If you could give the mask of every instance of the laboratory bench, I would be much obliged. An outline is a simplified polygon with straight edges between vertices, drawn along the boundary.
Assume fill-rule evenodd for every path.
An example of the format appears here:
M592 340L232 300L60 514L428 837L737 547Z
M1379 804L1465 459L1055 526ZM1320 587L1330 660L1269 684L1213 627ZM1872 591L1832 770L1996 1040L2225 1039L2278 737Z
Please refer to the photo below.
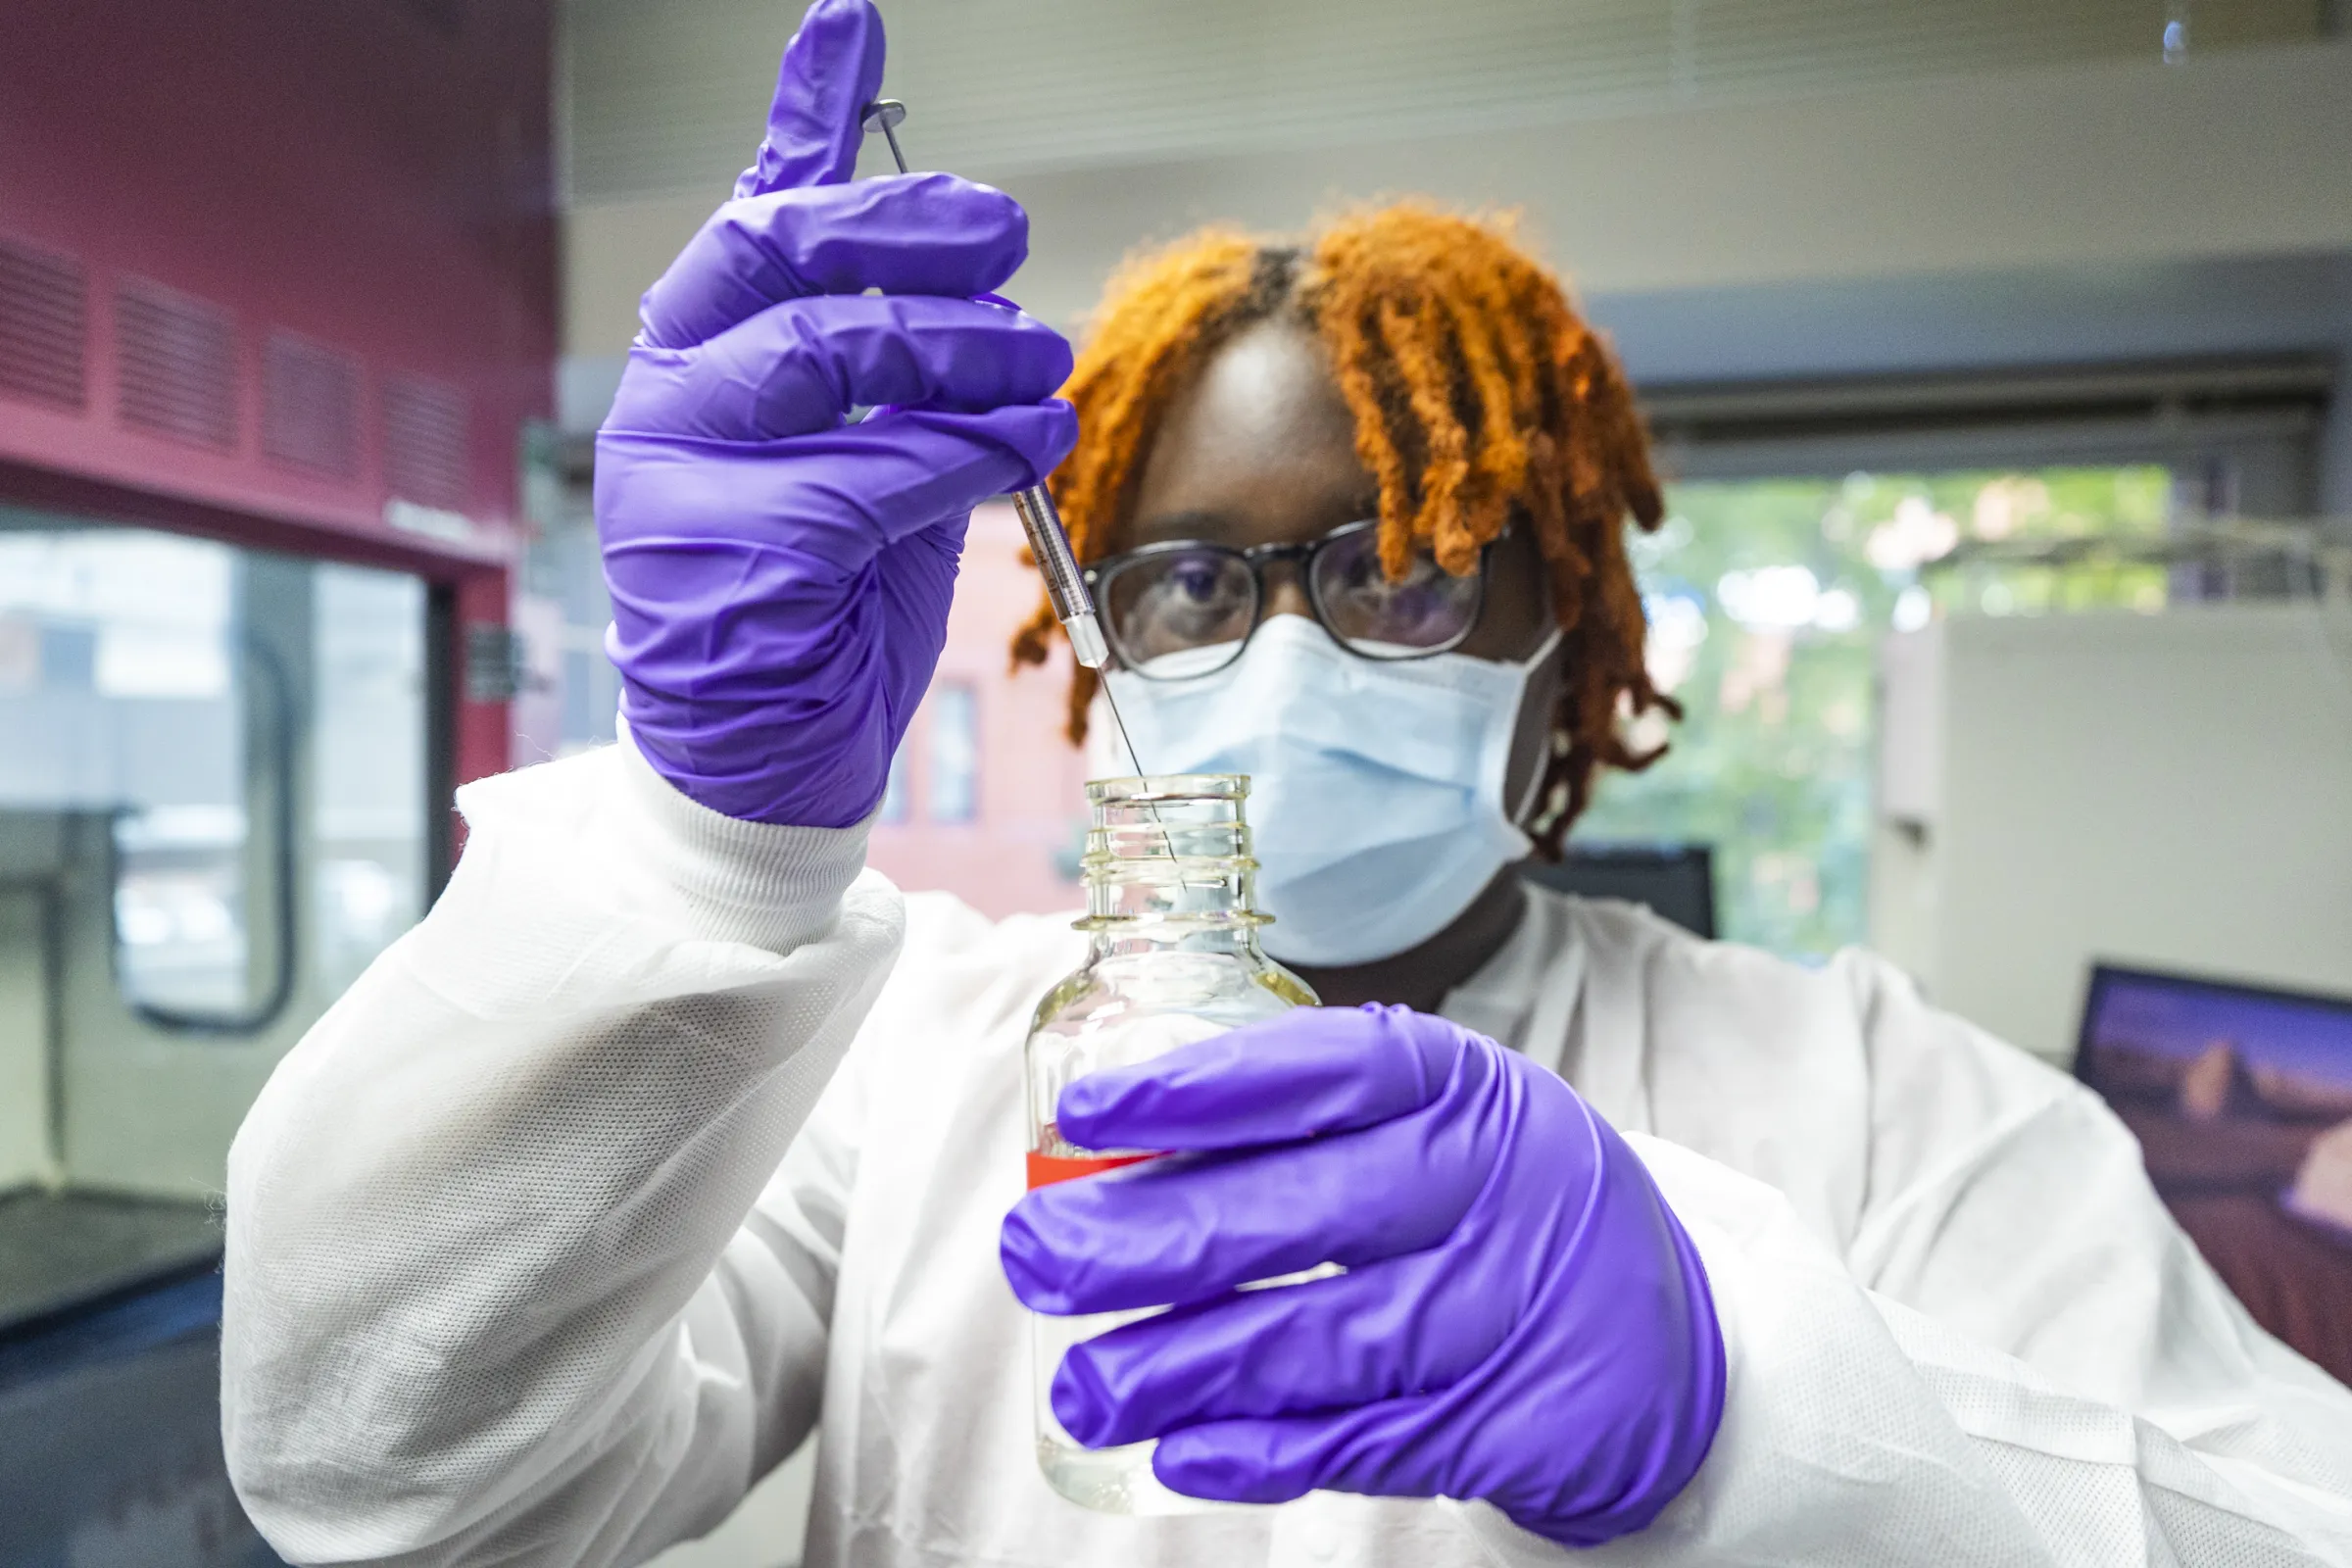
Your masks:
M228 1483L221 1449L218 1389L221 1230L208 1205L70 1192L25 1191L0 1198L0 1562L11 1568L85 1568L92 1564L171 1568L263 1568L280 1563L247 1521Z

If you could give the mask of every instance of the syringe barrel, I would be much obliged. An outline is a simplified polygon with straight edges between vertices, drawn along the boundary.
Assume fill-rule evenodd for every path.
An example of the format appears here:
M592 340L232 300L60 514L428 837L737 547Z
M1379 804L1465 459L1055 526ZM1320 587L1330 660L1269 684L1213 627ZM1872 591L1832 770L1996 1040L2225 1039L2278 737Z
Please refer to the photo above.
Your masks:
M1014 492L1011 499L1039 569L1054 612L1069 635L1080 663L1100 668L1106 655L1091 596L1050 494L1043 484Z
M1086 667L1100 670L1107 664L1109 651L1096 615L1091 612L1083 612L1061 620L1077 662Z

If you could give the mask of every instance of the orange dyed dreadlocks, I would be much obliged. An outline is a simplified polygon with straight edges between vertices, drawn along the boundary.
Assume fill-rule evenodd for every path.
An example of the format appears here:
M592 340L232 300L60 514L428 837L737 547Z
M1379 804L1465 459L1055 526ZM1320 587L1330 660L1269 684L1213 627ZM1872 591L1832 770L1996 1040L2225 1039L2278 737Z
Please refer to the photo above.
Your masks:
M1418 544L1455 574L1478 569L1481 548L1517 515L1534 527L1563 636L1563 681L1535 836L1549 858L1589 800L1598 764L1639 770L1659 753L1634 754L1617 731L1621 716L1679 707L1652 688L1643 666L1643 612L1622 543L1625 515L1653 528L1663 514L1640 417L1607 347L1576 315L1557 280L1515 243L1508 227L1406 203L1341 219L1299 249L1214 227L1132 260L1112 278L1064 392L1079 413L1081 440L1050 483L1080 562L1107 554L1157 424L1173 398L1239 328L1281 316L1311 326L1327 349L1354 422L1356 453L1380 485L1381 559L1392 577L1402 576ZM1043 662L1056 622L1043 608L1012 643L1015 664ZM1079 667L1070 693L1068 734L1082 741L1096 675Z

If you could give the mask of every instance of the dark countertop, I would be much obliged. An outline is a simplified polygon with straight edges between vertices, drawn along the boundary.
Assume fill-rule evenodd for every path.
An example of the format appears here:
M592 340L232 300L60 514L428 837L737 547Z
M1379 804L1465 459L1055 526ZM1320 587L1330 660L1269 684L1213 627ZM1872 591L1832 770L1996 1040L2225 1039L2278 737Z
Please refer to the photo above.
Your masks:
M220 1224L209 1204L68 1191L61 1193L26 1190L0 1197L0 1336L8 1336L145 1285L217 1265L223 1242Z

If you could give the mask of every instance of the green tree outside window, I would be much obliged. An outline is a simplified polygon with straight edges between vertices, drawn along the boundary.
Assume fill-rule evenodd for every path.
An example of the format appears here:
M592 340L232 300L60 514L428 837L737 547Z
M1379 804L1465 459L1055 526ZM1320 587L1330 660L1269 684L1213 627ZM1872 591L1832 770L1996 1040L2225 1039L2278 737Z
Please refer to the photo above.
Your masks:
M1816 960L1866 936L1876 644L1889 629L1923 626L1932 615L2161 609L2166 599L2162 567L2126 564L2056 569L1988 564L1931 569L1965 540L1995 542L2163 533L2172 480L2161 466L1687 482L1669 488L1669 518L1656 533L1628 536L1650 616L1649 662L1654 679L1687 707L1680 724L1649 714L1633 731L1643 742L1671 741L1671 752L1644 773L1607 775L1575 836L1581 840L1694 841L1714 846L1721 932L1795 958Z

